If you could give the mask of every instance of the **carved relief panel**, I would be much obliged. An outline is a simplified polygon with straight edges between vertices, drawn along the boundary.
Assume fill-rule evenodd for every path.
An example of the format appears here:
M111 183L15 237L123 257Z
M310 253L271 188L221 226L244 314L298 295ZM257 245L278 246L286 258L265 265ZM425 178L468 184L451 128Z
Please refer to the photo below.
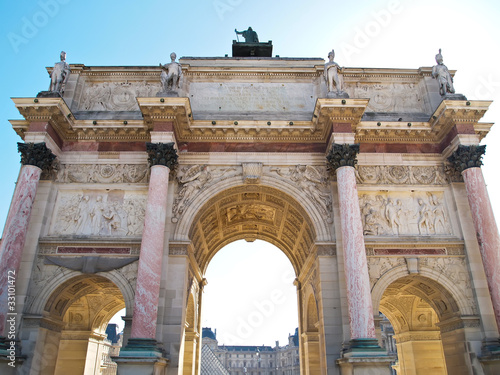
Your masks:
M136 97L149 97L154 96L160 89L160 82L153 84L145 81L137 82L115 82L87 83L82 91L78 107L78 111L139 111Z
M128 192L121 190L104 191L100 190L77 190L73 191L60 192L57 198L51 225L49 235L74 236L114 236L118 237L129 236L141 236L144 219L146 201L147 197L146 193Z
M367 112L401 112L412 113L425 112L425 107L423 99L417 84L411 82L407 83L367 83L357 82L354 84L347 84L346 90L351 98L370 98L367 108Z
M66 183L147 183L148 169L148 164L62 164L59 169L56 181Z
M401 192L371 192L360 195L360 206L364 235L378 236L382 235L386 236L425 235L423 236L436 235L452 235L452 230L448 214L444 202L443 192L413 192L409 193Z

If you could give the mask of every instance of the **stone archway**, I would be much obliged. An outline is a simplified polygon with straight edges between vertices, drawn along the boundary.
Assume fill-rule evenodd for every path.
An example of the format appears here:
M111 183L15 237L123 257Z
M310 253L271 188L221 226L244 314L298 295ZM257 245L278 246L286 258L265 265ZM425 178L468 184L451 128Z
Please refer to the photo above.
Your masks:
M310 277L316 266L315 259L317 254L316 231L314 224L304 207L298 201L282 191L272 187L259 185L241 185L228 188L207 199L193 217L188 234L190 241L188 248L190 264L194 274L188 276L188 280L197 279L198 285L202 285L204 276L210 261L220 249L232 242L243 239L252 242L258 239L273 244L283 252L291 263L298 281L306 276ZM317 297L311 294L308 287L304 292L299 286L298 291L299 301L305 301L306 305L299 307L299 332L302 338L300 358L306 363L314 363L312 374L327 366L321 366L320 361L326 357L320 353L320 337L323 333L321 313L318 309ZM200 357L191 353L192 346L188 339L190 321L192 306L201 306L201 294L189 292L189 296L186 300L183 357L187 358ZM315 316L313 338L308 335L309 330L306 326L310 315ZM305 295L314 299L314 310L310 309ZM304 339L310 344L312 350L304 350ZM188 369L189 373L198 366L194 364ZM188 284L188 290L192 289ZM182 373L186 373L185 367Z
M419 373L438 374L467 374L471 365L465 347L464 323L463 323L459 306L450 292L440 283L430 278L419 275L408 275L399 278L389 284L381 297L379 309L389 320L394 328L398 357L398 363L395 367L398 374L415 374Z
M193 219L189 233L194 257L202 273L206 270L209 262L218 250L231 242L241 239L249 241L260 239L268 242L280 248L290 260L297 276L301 272L306 259L310 255L316 239L315 229L304 208L292 197L276 189L264 186L237 186L219 193L205 203Z
M39 339L34 352L35 353L31 367L41 373L62 374L77 372L84 374L92 374L97 373L110 366L115 367L114 363L110 362L104 363L104 359L108 357L109 346L104 342L106 338L106 328L109 321L116 313L125 307L125 301L121 291L115 284L105 277L96 275L81 275L68 279L53 291L44 306L38 332Z

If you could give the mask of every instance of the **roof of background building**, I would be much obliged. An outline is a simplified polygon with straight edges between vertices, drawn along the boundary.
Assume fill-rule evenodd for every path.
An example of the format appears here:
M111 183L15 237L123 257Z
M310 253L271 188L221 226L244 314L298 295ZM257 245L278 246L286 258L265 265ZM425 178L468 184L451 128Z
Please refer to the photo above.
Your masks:
M212 328L203 327L205 328L202 328L202 338L209 338L215 340L216 340L216 336L214 332L210 329Z

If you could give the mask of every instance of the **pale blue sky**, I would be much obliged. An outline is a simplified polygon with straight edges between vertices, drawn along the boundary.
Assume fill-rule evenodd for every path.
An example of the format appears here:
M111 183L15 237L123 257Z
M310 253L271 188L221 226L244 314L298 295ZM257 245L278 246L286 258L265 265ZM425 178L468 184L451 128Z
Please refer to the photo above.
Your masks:
M341 66L366 67L415 68L435 65L434 55L442 47L445 65L456 70L455 89L470 99L496 100L483 120L493 122L500 119L500 76L498 69L500 58L500 4L494 0L414 1L336 1L328 0L290 1L231 0L137 1L17 0L0 2L1 85L0 90L0 157L2 161L2 180L0 184L0 228L3 228L20 165L16 142L20 141L7 120L21 118L9 97L32 97L49 86L49 78L45 68L58 61L61 49L67 51L67 62L91 65L157 65L168 61L170 52L175 51L178 56L222 56L231 53L231 43L235 38L234 29L242 30L250 26L257 31L261 41L273 40L274 53L284 57L320 57L325 59L332 48L336 50L336 60ZM484 170L496 216L500 219L500 175L497 171L500 160L500 129L494 127L484 142L488 145ZM281 327L285 333L292 332L293 327Z

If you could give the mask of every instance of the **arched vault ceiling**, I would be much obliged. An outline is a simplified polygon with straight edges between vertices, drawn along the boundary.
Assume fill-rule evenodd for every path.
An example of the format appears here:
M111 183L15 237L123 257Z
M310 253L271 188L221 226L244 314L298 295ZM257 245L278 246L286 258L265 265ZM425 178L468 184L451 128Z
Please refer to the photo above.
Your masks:
M200 268L204 272L210 260L220 248L233 241L241 239L252 241L259 239L272 243L282 250L290 260L297 275L310 252L316 237L311 221L302 206L294 199L288 195L275 189L263 186L244 185L226 190L216 195L205 204L195 217L189 233L195 258Z
M44 310L52 316L61 319L69 308L75 303L86 297L85 299L94 301L92 307L95 311L104 310L114 311L119 306L121 309L124 305L124 299L122 294L118 287L111 281L101 276L95 275L83 275L71 279L59 286L52 294L45 306Z
M427 308L432 311L433 316L437 314L436 319L442 321L454 315L458 314L459 310L457 303L452 296L442 285L435 281L425 277L419 276L408 276L397 280L390 284L385 291L381 300L380 309L387 316L395 316L399 314L405 317L411 326L415 313L419 309L423 309Z

